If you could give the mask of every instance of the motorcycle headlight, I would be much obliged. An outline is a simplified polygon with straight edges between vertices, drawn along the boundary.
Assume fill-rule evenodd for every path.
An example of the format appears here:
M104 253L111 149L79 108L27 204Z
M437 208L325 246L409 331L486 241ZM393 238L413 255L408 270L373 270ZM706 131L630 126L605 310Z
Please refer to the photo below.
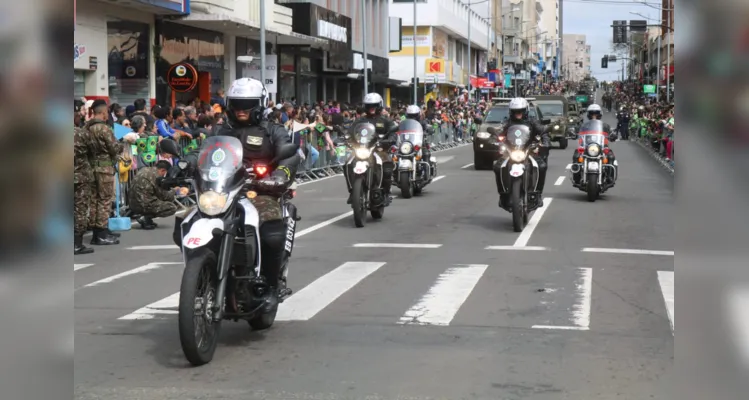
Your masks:
M558 130L560 128L559 125L555 125L553 128L554 130Z
M571 117L569 120L570 123L573 123L574 121L573 117L572 119Z
M409 154L412 152L413 148L412 144L409 142L405 142L403 143L402 143L399 150L401 154Z
M212 216L217 214L221 212L225 206L228 198L228 194L223 194L212 191L208 191L200 194L198 204L201 212Z
M514 162L518 162L516 163L523 162L526 158L527 156L525 151L519 150L512 150L510 154L510 159Z
M476 134L477 138L482 139L488 139L490 136L491 135L487 132L479 132Z
M185 170L187 167L189 162L182 160L178 162L178 166L181 170Z
M362 159L363 160L368 159L371 154L371 150L365 147L360 147L355 150L355 154L358 159Z
M593 157L597 157L600 153L600 146L597 144L592 144L588 147L587 151L589 156Z

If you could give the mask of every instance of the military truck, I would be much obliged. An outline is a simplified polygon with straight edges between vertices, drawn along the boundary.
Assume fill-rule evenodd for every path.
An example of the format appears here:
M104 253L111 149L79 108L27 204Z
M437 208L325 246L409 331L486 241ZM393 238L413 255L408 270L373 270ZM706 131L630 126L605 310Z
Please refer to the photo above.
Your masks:
M549 134L552 142L558 143L560 149L566 149L568 145L568 139L570 136L567 128L572 126L569 115L569 102L564 96L548 95L537 95L532 103L540 109L544 119L549 120Z

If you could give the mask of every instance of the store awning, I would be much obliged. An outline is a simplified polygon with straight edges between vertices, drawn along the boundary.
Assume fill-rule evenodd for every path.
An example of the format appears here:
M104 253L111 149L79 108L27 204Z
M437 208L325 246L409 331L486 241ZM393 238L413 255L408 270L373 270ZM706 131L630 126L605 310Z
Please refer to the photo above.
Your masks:
M228 15L214 14L193 13L187 16L173 20L176 22L203 29L215 31L230 35L259 39L260 33L260 29L259 22L247 20ZM266 27L266 40L281 45L305 45L317 48L325 49L328 45L328 40L305 35L288 30L283 32L274 27Z

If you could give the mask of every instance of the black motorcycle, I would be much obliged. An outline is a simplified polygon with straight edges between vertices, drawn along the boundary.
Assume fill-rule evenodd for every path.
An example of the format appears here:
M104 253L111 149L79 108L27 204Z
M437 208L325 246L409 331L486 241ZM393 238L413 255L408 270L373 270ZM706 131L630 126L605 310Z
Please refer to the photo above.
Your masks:
M356 227L361 228L365 225L367 211L369 211L374 219L379 219L383 217L386 203L385 192L382 186L384 173L382 160L375 150L382 150L374 125L367 122L361 122L353 125L343 139L339 139L338 145L344 144L352 151L344 166L344 175L350 194L350 202Z
M178 315L180 342L186 358L193 365L204 365L212 360L217 344L222 319L246 320L254 330L267 329L275 322L275 312L264 314L262 310L268 295L272 293L262 274L258 212L250 200L260 193L273 195L279 199L287 228L286 257L279 276L279 302L292 293L286 286L287 265L293 246L297 218L296 209L289 201L294 195L285 186L262 180L275 166L278 161L292 156L298 151L298 145L288 143L269 165L257 164L248 167L242 164L243 145L237 138L226 136L217 136L206 139L198 156L197 169L192 179L163 179L162 186L193 184L198 206L180 223L185 267L182 278Z
M502 208L512 213L514 232L521 232L528 222L529 214L539 206L538 198L535 193L539 177L539 170L538 165L532 154L539 149L537 142L531 141L531 132L529 127L525 125L511 125L507 130L507 135L500 149L503 159L501 166L501 181L505 192L510 192L509 200L501 204ZM494 135L498 135L495 129L491 127L487 131Z

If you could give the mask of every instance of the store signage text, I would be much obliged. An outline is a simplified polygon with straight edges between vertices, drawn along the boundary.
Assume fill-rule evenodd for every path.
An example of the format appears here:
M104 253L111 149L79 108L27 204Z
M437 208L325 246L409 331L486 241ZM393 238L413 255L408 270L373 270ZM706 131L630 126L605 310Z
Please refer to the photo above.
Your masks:
M198 73L194 66L188 63L178 63L171 66L167 74L167 83L172 90L176 92L188 92L193 90L197 84L198 78Z
M347 30L346 28L329 22L324 20L318 20L317 32L318 36L345 43L349 42L348 41Z

